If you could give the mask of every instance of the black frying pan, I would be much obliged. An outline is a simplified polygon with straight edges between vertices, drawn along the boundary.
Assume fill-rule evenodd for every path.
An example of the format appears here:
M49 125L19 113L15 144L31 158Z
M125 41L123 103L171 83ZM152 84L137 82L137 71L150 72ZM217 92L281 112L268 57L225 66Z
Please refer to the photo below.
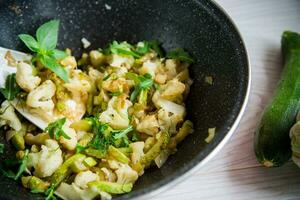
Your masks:
M194 82L187 102L188 118L194 122L195 132L182 142L177 153L169 158L166 164L160 169L149 169L137 182L132 192L116 199L140 198L172 183L199 163L203 164L214 152L216 148L223 144L233 131L241 115L249 89L249 67L245 48L240 36L230 20L216 5L209 0L105 0L15 0L0 0L0 46L26 51L24 45L18 40L17 35L21 33L28 33L33 34L39 25L51 19L60 19L61 23L59 42L59 48L69 47L78 55L82 51L80 39L84 37L92 42L92 48L102 47L113 40L135 42L143 40L157 39L161 41L165 49L177 47L182 47L186 49L196 58L197 62L190 69ZM36 199L37 195L32 194L13 181L0 176L0 199ZM217 127L217 133L212 143L208 144L204 142L209 127ZM204 81L205 76L212 76L214 81L212 86ZM105 7L105 3L112 8Z

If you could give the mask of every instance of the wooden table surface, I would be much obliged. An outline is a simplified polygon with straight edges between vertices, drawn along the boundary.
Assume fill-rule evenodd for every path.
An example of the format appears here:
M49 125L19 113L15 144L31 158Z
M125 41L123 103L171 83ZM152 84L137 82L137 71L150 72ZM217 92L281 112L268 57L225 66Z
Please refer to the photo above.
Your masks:
M258 122L258 118L266 104L270 100L273 91L280 76L282 67L281 64L280 41L281 35L284 30L292 30L300 32L300 0L215 0L219 5L224 8L234 21L239 29L245 41L249 53L252 69L252 87L250 97L246 111L238 128L231 139L219 153L203 167L186 180L154 198L156 200L160 199L169 200L201 199L216 200L239 200L268 199L273 200L300 199L300 170L291 162L280 168L272 169L268 169L261 167L257 162L253 150L253 133Z

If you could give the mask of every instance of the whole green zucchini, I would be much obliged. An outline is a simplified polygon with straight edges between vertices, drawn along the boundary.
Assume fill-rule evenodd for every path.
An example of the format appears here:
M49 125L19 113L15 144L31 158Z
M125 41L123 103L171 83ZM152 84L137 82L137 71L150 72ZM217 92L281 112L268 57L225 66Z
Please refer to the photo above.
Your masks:
M278 87L270 104L266 107L257 130L255 133L254 144L255 153L257 158L260 163L267 167L275 167L280 166L290 159L291 155L291 144L289 136L289 131L296 119L296 115L300 108L300 34L288 31L287 31L283 33L282 40L282 50L284 63L284 67L281 80L280 81Z

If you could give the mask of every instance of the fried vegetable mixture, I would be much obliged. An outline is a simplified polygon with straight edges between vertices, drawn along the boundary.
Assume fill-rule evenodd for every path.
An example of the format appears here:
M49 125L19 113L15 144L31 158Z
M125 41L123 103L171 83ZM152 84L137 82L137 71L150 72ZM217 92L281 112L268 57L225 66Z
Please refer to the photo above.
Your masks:
M29 62L13 62L17 72L8 76L6 82L6 87L1 89L2 94L8 99L1 104L0 124L6 128L6 138L17 150L15 159L2 161L0 170L3 175L18 180L33 193L44 193L47 199L56 199L55 194L63 199L75 200L111 199L113 195L123 194L131 191L138 177L143 175L144 171L151 166L161 167L169 156L176 151L177 145L189 134L194 130L191 122L185 119L186 112L184 101L189 91L192 81L189 76L188 66L194 61L183 49L175 49L165 54L157 41L144 41L133 45L126 42L113 41L107 48L94 50L83 54L77 61L69 49L63 51L56 49L59 24L58 20L53 20L41 26L37 31L35 37L25 34L18 36L33 53L33 59ZM39 129L15 112L14 108L9 102L14 99L18 99L20 106L24 106L32 113L48 122L48 127L44 130ZM1 143L0 148L1 152L5 152L5 145Z

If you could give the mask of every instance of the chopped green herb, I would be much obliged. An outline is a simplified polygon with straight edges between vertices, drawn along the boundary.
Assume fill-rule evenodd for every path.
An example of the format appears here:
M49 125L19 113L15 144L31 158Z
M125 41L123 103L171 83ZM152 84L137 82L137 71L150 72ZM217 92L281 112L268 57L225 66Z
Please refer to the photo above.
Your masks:
M8 75L5 82L5 88L1 88L0 91L4 96L6 99L10 101L14 99L21 91L21 90L17 83L16 82L16 74L14 73L9 75Z
M57 59L64 59L67 55L65 52L55 49L57 44L58 36L59 24L59 20L51 20L38 28L36 32L36 39L28 34L20 34L19 37L24 43L32 52L36 53L36 57L32 60L39 60L44 66L52 71L63 80L68 83L69 79L68 71L60 65L57 61Z
M21 165L19 166L18 171L15 177L14 176L14 180L18 180L18 179L26 169L28 157L29 151L27 148L25 151L25 153L21 161L20 160Z
M113 41L110 45L108 49L104 51L107 53L119 54L124 55L133 56L135 58L140 58L141 56L137 53L134 51L134 47L128 43L127 42L123 42L119 43L117 41Z
M130 97L130 101L134 102L143 90L144 91L149 90L153 85L154 83L150 74L146 74L142 76L138 76L137 74L131 73L127 73L127 78L134 80L135 84L135 88L133 92L132 92ZM145 100L145 98L142 99Z
M193 58L185 51L181 48L177 48L177 49L172 50L168 52L166 56L167 58L176 59L180 61L186 62L190 64L195 62Z
M45 200L57 200L57 199L54 194L55 189L54 185L51 185L47 190L45 193L46 197Z
M161 47L159 46L161 45L159 41L157 40L152 40L147 43L149 43L149 47L155 51L160 57L163 57L164 55L164 53Z
M64 123L65 125L66 119L67 118L63 118L61 119L60 119L56 121L49 124L47 128L46 126L45 132L49 134L50 138L54 139L59 140L60 136L62 136L67 139L72 139L64 132L63 127Z
M5 145L1 143L0 144L0 152L1 154L5 152L4 151Z
M86 149L88 148L79 144L77 144L76 147L76 153L80 153Z
M103 76L103 81L105 81L109 79L110 78L110 74L106 75L104 78Z
M119 139L126 136L127 134L133 130L133 127L132 126L128 126L126 129L120 130L113 130L112 133L112 137L115 139Z

